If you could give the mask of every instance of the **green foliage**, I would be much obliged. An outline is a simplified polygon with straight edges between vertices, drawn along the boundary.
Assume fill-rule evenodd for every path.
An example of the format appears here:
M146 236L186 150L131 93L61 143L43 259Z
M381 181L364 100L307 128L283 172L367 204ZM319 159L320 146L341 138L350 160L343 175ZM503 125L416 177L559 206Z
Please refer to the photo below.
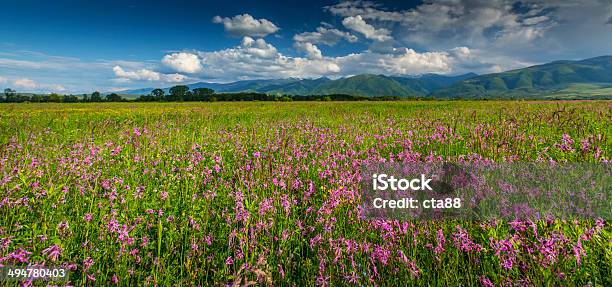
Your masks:
M111 94L106 95L106 101L109 102L119 102L123 101L123 98L119 95L115 93L111 93Z
M92 93L90 99L91 102L102 102L102 98L100 92L96 91Z
M189 87L185 85L178 85L171 88L170 89L170 94L166 96L166 100L169 101L182 101L187 96L189 91Z
M21 94L13 90L7 89L10 92L4 94L8 95L4 98L0 97L0 103L4 102L9 103L31 102L40 103L61 103L96 102L117 102L126 101L121 96L115 93L108 94L103 98L99 92L92 93L91 96L84 94L80 96L70 94L68 95L63 95L55 93L47 94Z
M155 99L153 100L159 101L163 100L165 94L163 90L161 89L155 89L151 92L151 96Z

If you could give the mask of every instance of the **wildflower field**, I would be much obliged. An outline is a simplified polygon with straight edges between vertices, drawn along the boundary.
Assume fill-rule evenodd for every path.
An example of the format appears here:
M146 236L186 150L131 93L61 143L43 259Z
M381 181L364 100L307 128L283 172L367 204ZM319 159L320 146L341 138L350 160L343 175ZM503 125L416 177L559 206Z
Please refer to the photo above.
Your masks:
M30 265L59 266L69 269L69 281L37 281L3 282L8 285L129 286L479 286L612 286L612 243L610 223L603 219L515 221L422 220L402 221L364 219L360 211L359 168L365 162L518 162L522 161L607 163L611 155L610 101L557 102L465 101L405 101L397 102L321 102L25 104L0 104L0 265Z

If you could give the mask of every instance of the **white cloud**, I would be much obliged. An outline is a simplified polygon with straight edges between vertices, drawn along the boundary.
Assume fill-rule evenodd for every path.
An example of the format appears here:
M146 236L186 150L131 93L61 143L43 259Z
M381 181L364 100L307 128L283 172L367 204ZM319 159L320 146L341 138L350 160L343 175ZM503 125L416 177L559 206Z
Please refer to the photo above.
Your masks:
M255 40L250 37L244 37L242 40L241 45L244 51L248 54L258 57L263 58L272 58L278 55L277 49L273 45L269 44L263 39L259 39Z
M64 86L57 84L36 83L35 81L27 78L21 78L17 79L13 82L16 88L25 90L26 91L46 91L61 92L66 90Z
M5 84L8 80L5 78L0 76L0 84Z
M403 17L402 12L380 10L378 5L372 2L368 1L343 1L335 5L323 7L327 10L333 14L344 17L348 17L352 16L363 15L364 18L369 19L385 21L401 21Z
M107 91L110 92L119 92L124 91L130 89L127 87L109 87Z
M35 82L33 80L25 78L21 78L14 81L14 85L19 88L21 88L29 90L35 89L37 86Z
M512 30L507 32L500 35L496 38L497 44L502 45L508 44L511 45L515 45L518 43L529 43L543 36L546 30L542 29L533 27L524 27L524 28Z
M420 52L407 48L392 48L387 52L366 51L337 57L327 57L323 55L316 45L308 42L295 42L294 47L308 56L306 57L295 57L282 54L274 46L262 39L255 39L248 37L244 37L238 46L217 51L197 52L205 69L196 76L203 78L224 82L248 79L279 78L295 77L302 78L314 78L324 76L347 76L366 73L401 75L416 75L426 73L453 73L462 72L470 65L483 65L487 63L480 63L468 47L457 47L446 51Z
M151 70L147 69L143 69L128 71L119 66L114 66L113 69L114 74L119 78L115 82L123 83L127 83L131 80L146 81L161 81L171 83L177 83L186 81L189 78L181 74L176 73L172 74L162 74L158 72Z
M238 79L286 78L291 77L306 78L337 74L341 71L339 66L331 59L323 57L312 58L294 57L288 56L281 53L272 45L261 39L255 40L249 37L244 37L239 46L222 50L209 52L200 52L198 53L205 68L200 75L200 77L214 79L220 81L234 81Z
M189 78L184 75L176 73L172 73L174 74L165 74L163 75L163 79L165 82L172 83L178 83L185 82Z
M461 47L456 47L450 50L450 53L457 58L462 60L469 59L471 56L471 50L467 47L463 47L465 46Z
M196 73L202 70L202 66L200 61L197 55L190 53L182 52L178 52L180 53L175 53L164 56L162 60L163 64L179 72L187 73L191 74Z
M25 60L5 58L0 58L0 67L13 68L36 69L54 69L63 70L67 69L69 65L75 63L68 61L65 62L61 61L55 61L49 60L39 61Z
M351 43L355 42L359 39L355 36L347 32L344 32L334 28L318 27L315 32L305 32L298 34L294 35L293 39L297 42L307 42L317 44L324 44L330 46L336 45L340 41L344 39L345 40Z
M63 86L59 84L52 84L48 85L44 85L42 86L47 88L44 88L53 91L61 92L66 91L66 88Z
M322 54L319 48L315 45L311 43L307 42L295 42L294 46L298 51L302 51L306 54L308 58L313 59L322 59Z
M448 52L451 57L451 65L454 71L463 73L467 72L488 73L496 73L512 69L522 68L534 65L539 63L518 60L511 56L501 55L497 53L486 50L476 49L470 49L467 47L456 47L449 50Z
M119 66L114 66L113 71L117 77L128 79L139 80L156 81L160 81L161 77L160 73L150 70L146 69L142 69L133 71L127 71Z
M266 19L254 19L251 15L247 14L243 14L241 15L237 15L231 18L225 17L216 16L212 19L214 23L223 24L225 31L234 36L239 36L264 37L270 34L277 32L279 29L275 24L270 21Z
M347 28L363 34L367 39L371 39L377 41L387 41L393 39L390 35L390 31L384 28L376 29L371 25L366 23L360 15L350 16L343 19L342 24Z
M350 54L346 56L338 57L336 60L343 70L343 73L347 75L367 73L380 74L407 75L415 75L427 73L448 73L453 71L452 66L452 58L450 54L445 52L433 52L419 53L411 49L406 48L398 50L394 53L387 54L383 53L367 52Z

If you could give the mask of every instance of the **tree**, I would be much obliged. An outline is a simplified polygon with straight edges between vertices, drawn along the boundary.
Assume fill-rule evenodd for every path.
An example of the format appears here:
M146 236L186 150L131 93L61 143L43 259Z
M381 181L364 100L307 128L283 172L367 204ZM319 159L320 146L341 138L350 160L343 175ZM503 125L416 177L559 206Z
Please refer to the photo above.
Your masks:
M102 98L100 93L97 91L96 91L92 93L90 99L91 102L102 102Z
M156 99L154 100L160 101L164 99L165 92L161 89L153 89L155 90L151 91L151 96Z
M41 95L37 94L33 94L30 99L33 102L39 102L43 101L43 97Z
M59 94L55 93L51 93L49 96L49 102L62 102L63 98Z
M12 88L7 88L5 89L4 90L5 100L6 102L10 102L14 101L14 99L16 95L16 91L11 89Z
M171 88L170 89L170 96L168 100L171 101L178 101L183 100L185 96L189 90L188 86L184 85L178 85Z
M115 93L111 93L111 94L106 95L106 101L111 102L120 102L124 99L121 96Z
M64 102L75 103L79 101L78 97L74 95L64 95Z

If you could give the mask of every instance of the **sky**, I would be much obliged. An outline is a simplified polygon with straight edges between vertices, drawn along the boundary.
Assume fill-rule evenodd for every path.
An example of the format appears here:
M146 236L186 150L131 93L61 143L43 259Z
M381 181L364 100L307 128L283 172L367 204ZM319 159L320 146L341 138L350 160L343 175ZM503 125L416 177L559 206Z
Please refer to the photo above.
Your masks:
M105 92L148 87L164 87L201 81L214 82L229 82L248 79L342 77L367 73L403 76L413 76L428 73L455 75L470 72L481 74L499 72L557 60L575 60L612 54L612 0L451 0L429 1L156 1L62 1L0 0L0 81L0 87L9 87L21 92L89 93L95 90Z

